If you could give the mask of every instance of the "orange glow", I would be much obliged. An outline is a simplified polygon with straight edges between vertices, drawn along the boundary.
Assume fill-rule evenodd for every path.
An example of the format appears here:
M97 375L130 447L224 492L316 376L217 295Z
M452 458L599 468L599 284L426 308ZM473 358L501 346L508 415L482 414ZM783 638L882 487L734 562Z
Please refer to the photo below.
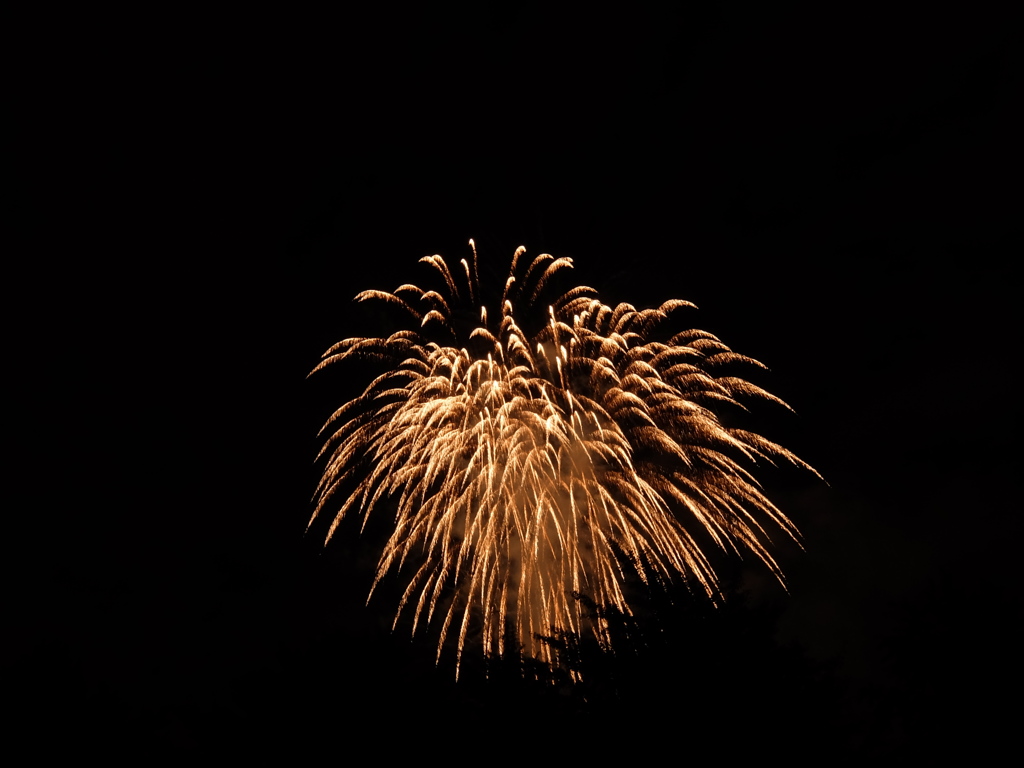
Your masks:
M558 630L592 634L607 648L607 630L572 593L588 595L597 605L631 613L624 588L627 570L647 582L684 577L712 599L720 596L717 576L703 547L752 552L782 581L783 575L768 550L770 530L797 540L795 525L765 497L750 471L759 460L781 459L814 471L790 452L759 435L722 425L716 413L750 397L786 404L748 381L716 372L733 364L764 365L735 353L709 332L690 330L667 336L658 330L676 310L694 305L675 299L654 310L604 306L590 287L577 287L541 305L555 274L572 267L572 260L543 254L530 260L517 248L499 306L482 307L475 246L454 271L437 255L424 258L447 286L447 295L405 284L391 292L365 291L356 299L383 301L404 309L419 327L382 338L348 338L331 347L313 372L350 357L387 360L392 368L334 414L324 427L326 466L316 493L312 522L328 508L334 516L327 540L349 512L367 516L377 507L397 507L394 530L381 556L374 588L392 568L409 575L395 618L411 610L414 632L433 621L441 623L438 651L453 637L459 661L471 635L479 634L484 654L505 654L506 627L512 627L524 654L555 664L551 648L535 637ZM466 307L478 324L466 337L453 341ZM547 319L532 336L523 331L521 322Z

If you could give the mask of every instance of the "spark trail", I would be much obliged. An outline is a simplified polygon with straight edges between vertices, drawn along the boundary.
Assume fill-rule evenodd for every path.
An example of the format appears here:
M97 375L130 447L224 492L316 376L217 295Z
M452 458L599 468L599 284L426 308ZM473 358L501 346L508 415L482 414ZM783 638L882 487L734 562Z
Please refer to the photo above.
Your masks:
M327 541L347 514L370 515L375 508L396 509L393 532L383 550L371 594L392 569L408 575L395 618L411 610L414 631L440 621L439 656L447 638L455 639L457 665L471 636L479 635L485 655L523 653L555 665L552 648L537 637L557 631L590 632L607 648L608 628L573 596L586 593L598 606L631 613L624 584L632 571L645 582L682 578L714 599L720 590L708 549L754 554L781 582L784 576L769 550L771 534L798 539L796 527L763 493L752 473L758 462L783 460L815 472L789 451L755 433L725 426L718 415L750 398L785 403L742 378L722 374L738 365L765 366L732 351L713 334L694 329L667 335L662 329L672 314L693 304L675 299L653 309L603 305L593 289L581 285L542 303L553 291L552 280L573 262L545 254L527 260L524 247L517 249L495 312L483 306L475 245L454 271L437 254L421 259L436 272L444 292L403 284L392 292L366 291L355 298L397 306L416 327L381 338L348 338L329 348L314 372L349 358L384 360L392 367L332 415L323 429L325 465L310 525L326 510L334 515ZM509 628L519 647L506 648ZM467 306L472 313L468 334L464 330Z

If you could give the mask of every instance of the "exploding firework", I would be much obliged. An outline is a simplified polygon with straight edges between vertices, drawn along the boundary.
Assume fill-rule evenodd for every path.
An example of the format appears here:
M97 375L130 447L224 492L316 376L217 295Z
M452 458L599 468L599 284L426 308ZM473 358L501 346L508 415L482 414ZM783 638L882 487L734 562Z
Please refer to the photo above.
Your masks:
M719 597L719 583L706 549L753 553L782 581L782 572L768 550L771 531L797 540L797 528L764 494L750 471L758 461L782 460L811 469L789 451L755 433L724 425L718 415L750 397L786 404L743 378L719 374L735 365L764 366L732 351L712 334L697 330L659 334L671 314L691 303L674 299L654 309L602 305L592 288L580 286L553 297L552 279L573 262L545 254L529 259L517 248L495 313L484 307L474 244L471 259L454 272L440 255L421 259L438 273L440 292L402 284L391 293L367 290L355 298L395 305L418 327L381 338L348 338L330 348L313 372L348 358L384 360L391 368L331 416L322 431L326 461L310 525L328 508L335 510L327 541L350 512L366 516L386 505L395 512L394 528L380 558L371 596L387 572L409 574L394 620L411 611L413 629L440 621L439 657L447 638L455 639L457 669L469 636L478 634L486 656L520 652L554 665L553 650L542 638L557 632L591 633L604 648L609 644L608 627L580 599L630 615L626 577L658 582L681 578L712 598Z

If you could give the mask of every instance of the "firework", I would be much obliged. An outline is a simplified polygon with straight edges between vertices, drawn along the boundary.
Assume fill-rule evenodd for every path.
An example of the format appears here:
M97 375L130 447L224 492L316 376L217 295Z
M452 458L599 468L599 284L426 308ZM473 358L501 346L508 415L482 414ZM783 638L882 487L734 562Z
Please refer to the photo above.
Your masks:
M454 639L457 669L469 637L478 635L485 655L523 653L554 665L552 648L539 638L557 632L590 633L607 647L607 626L576 598L585 593L595 605L630 614L626 584L635 572L645 583L683 579L713 599L719 596L718 581L706 549L753 553L781 581L783 575L768 549L771 533L797 539L797 528L763 493L751 472L758 461L783 460L810 469L792 453L759 435L723 424L718 415L750 397L786 404L743 378L720 374L738 364L765 367L732 351L711 333L691 329L668 336L662 330L670 315L691 303L674 299L654 309L602 305L593 289L583 286L553 296L553 278L573 263L544 253L530 260L517 248L497 306L489 310L483 303L475 246L455 271L438 255L422 258L439 276L439 292L404 284L392 292L366 291L355 298L396 305L417 327L382 338L348 338L330 348L313 372L351 357L386 361L390 369L332 415L322 431L326 461L310 525L329 507L334 515L327 541L347 514L367 516L383 506L395 514L394 527L381 555L371 595L387 572L408 574L394 620L411 611L413 630L439 622L438 656L447 639Z

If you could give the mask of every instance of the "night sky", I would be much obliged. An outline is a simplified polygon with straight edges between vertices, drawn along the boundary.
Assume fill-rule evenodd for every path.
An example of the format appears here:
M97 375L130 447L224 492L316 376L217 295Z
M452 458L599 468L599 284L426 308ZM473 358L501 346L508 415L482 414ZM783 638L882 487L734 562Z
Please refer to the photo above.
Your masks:
M17 290L25 410L33 425L12 468L27 481L8 541L6 691L38 747L154 753L381 750L422 756L519 743L637 758L669 744L680 759L712 753L802 759L987 752L1009 735L1019 704L1022 599L1016 577L1022 531L1016 494L1015 352L1019 350L1020 170L1008 114L1021 86L1012 76L1010 23L994 17L724 5L598 15L502 8L465 16L438 12L224 17L67 18L34 23L20 74L15 208L30 278ZM715 610L677 590L651 596L614 659L583 649L587 684L542 684L470 661L457 685L449 654L435 666L436 633L391 632L392 603L365 602L376 559L373 531L360 538L355 527L322 551L323 531L304 535L319 470L317 430L332 410L361 390L358 366L305 378L328 345L348 336L381 333L379 313L353 296L424 279L423 255L467 258L474 237L484 273L502 281L516 246L575 259L574 281L597 288L604 302L652 306L676 297L698 304L684 319L770 367L752 378L796 410L757 409L757 427L813 465L828 482L790 469L765 474L768 491L805 533L804 550L781 548L789 595L753 562L720 562L732 600Z

